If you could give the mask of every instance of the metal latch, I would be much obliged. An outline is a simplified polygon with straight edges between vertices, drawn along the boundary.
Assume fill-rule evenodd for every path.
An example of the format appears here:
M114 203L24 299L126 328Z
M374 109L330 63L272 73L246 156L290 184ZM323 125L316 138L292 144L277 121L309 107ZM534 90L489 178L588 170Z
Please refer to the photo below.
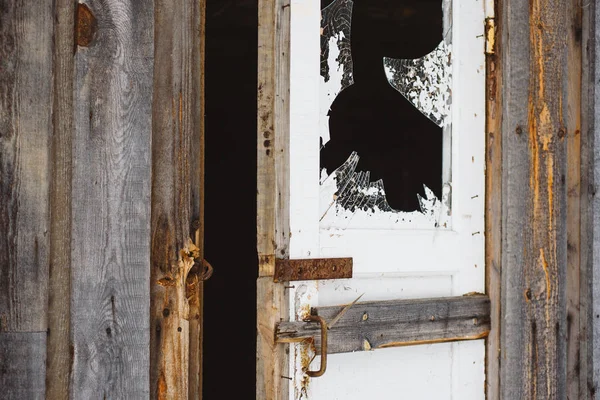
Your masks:
M339 279L352 278L353 264L352 258L319 258L315 259L277 259L275 265L274 282L290 281L311 280Z

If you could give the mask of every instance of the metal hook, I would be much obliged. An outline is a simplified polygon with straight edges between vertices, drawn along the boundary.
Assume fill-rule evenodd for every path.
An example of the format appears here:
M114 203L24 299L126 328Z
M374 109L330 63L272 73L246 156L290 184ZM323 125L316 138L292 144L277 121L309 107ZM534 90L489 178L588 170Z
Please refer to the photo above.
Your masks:
M320 324L321 332L321 354L320 369L316 371L311 371L309 370L305 372L309 377L313 377L313 378L322 376L325 373L327 364L327 333L328 329L326 321L322 317L315 315L310 315L303 320L306 322L317 322Z

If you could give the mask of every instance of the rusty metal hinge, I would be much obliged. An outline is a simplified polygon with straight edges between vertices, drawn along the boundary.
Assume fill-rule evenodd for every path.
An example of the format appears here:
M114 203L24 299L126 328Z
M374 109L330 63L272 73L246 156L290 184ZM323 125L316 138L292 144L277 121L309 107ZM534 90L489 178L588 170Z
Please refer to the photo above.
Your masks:
M490 55L495 54L495 36L496 32L495 19L491 17L485 19L485 54Z
M309 280L340 279L352 278L353 263L352 258L320 258L318 259L277 259L275 265L274 282L290 281Z

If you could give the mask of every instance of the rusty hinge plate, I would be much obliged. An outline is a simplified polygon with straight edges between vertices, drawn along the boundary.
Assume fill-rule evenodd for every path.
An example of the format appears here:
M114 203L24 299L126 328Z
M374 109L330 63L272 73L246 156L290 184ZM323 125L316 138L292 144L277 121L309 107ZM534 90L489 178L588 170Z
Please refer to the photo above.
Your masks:
M352 273L353 263L352 258L321 258L317 259L277 259L275 266L274 282L287 281L311 280L332 279L337 279L352 278Z

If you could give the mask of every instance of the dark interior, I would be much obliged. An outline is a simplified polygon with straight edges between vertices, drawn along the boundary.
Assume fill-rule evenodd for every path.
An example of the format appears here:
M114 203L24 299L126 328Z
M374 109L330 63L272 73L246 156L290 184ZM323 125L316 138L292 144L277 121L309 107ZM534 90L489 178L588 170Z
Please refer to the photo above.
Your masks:
M257 68L257 0L207 0L206 25L206 80L205 85L206 111L205 230L205 257L214 267L214 274L205 285L204 334L204 362L203 393L206 400L255 399L256 297L257 260L256 245L256 96Z
M205 248L206 259L215 267L214 276L205 284L204 339L204 398L208 400L219 399L251 399L255 397L256 295L257 262L256 243L256 94L257 60L257 0L207 0L206 25L206 127ZM416 193L423 194L422 183L426 183L439 197L441 190L441 133L439 128L420 113L386 82L381 65L381 57L414 58L427 54L440 42L442 33L441 2L422 0L395 1L389 0L356 0L354 8L352 39L356 84L342 92L331 107L331 142L322 151L322 164L331 171L343 163L352 150L358 150L361 157L359 169L371 171L372 180L383 178L390 205L395 209L417 209Z

